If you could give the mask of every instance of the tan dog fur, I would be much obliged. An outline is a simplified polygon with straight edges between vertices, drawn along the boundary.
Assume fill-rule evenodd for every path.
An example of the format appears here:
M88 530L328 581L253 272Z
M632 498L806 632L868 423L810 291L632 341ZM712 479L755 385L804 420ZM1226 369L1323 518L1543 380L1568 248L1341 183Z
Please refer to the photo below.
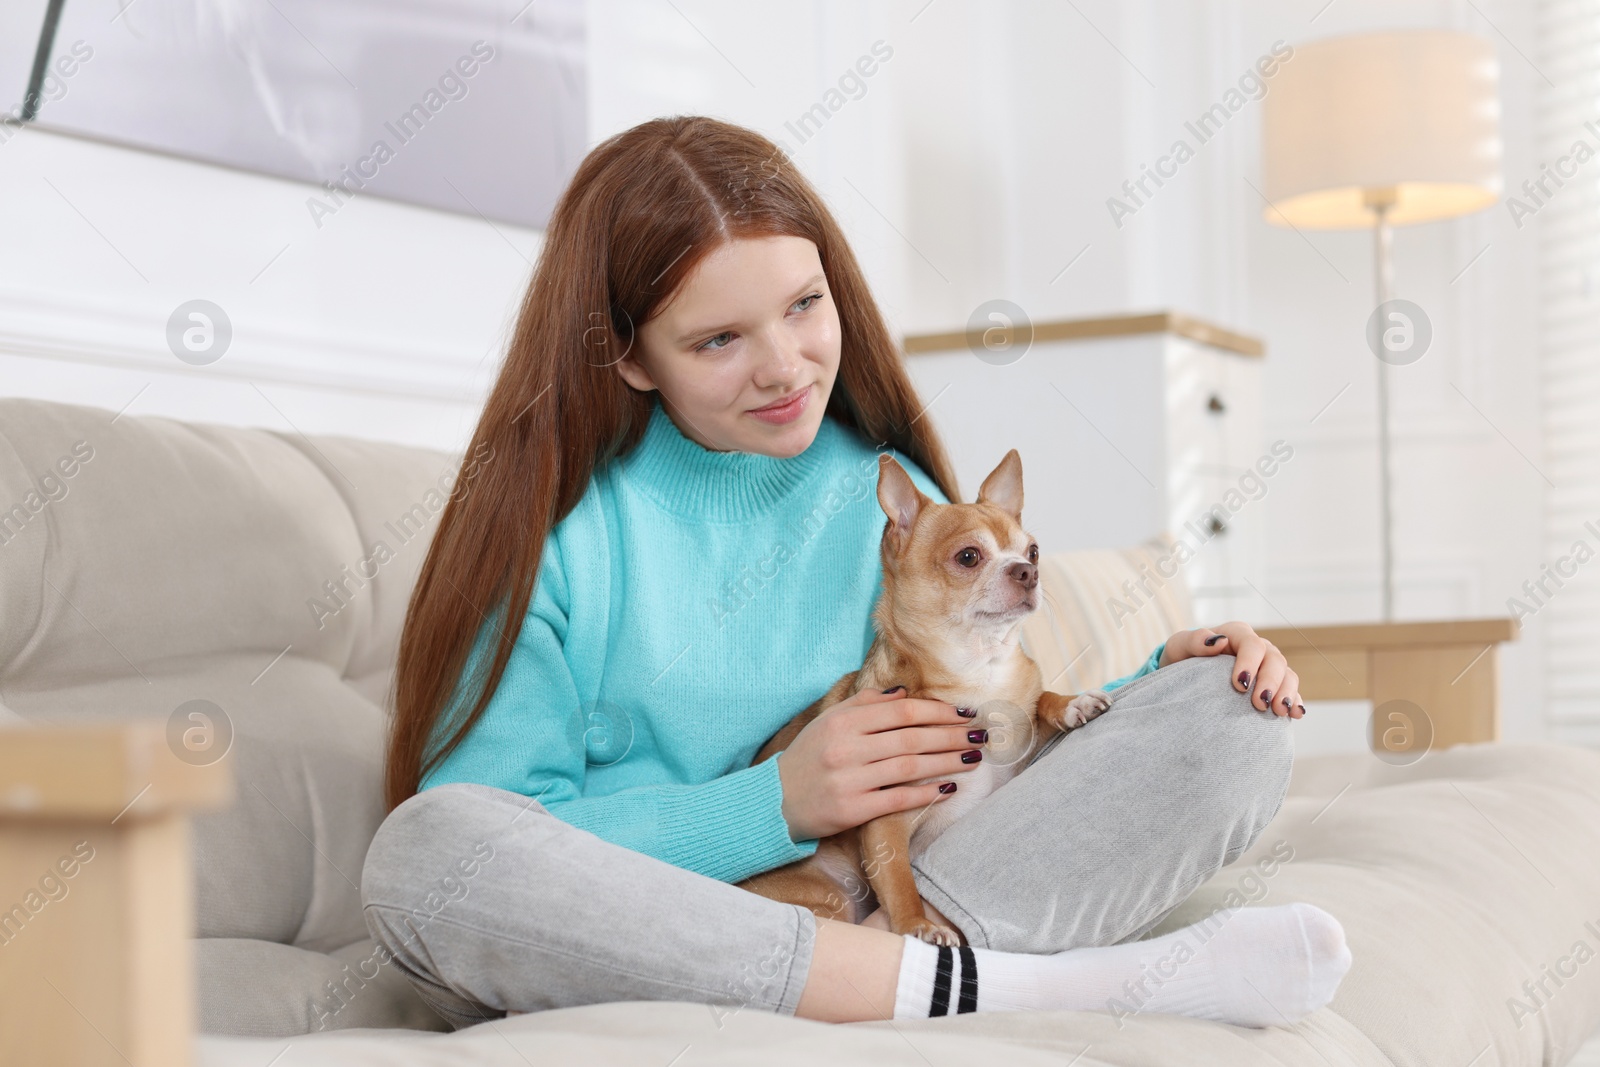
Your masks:
M907 697L939 700L978 711L968 725L990 730L983 760L964 771L918 781L955 780L958 790L924 807L884 816L821 840L814 856L755 876L738 884L766 897L805 906L820 916L859 923L869 911L872 896L885 910L892 930L939 944L959 944L957 932L928 919L909 864L945 827L1025 767L1029 756L1056 733L1080 726L1107 708L1111 698L1098 689L1071 698L1043 689L1040 670L1020 646L1021 623L1038 605L1037 546L1020 524L1023 495L1020 457L1013 448L983 482L976 503L939 505L919 491L899 463L881 455L878 500L888 518L880 545L885 587L873 613L876 637L861 668L846 675L766 742L751 762L757 763L785 749L812 719L858 691L905 685Z

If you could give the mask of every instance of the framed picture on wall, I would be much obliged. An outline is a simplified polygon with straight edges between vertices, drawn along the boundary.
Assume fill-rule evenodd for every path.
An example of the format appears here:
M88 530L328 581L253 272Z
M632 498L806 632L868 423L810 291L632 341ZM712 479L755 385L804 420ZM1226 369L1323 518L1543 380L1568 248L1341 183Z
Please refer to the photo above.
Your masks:
M385 197L540 229L587 147L584 0L169 0L9 0L0 7L0 85L7 129L25 125L316 183L322 190L307 197L307 215L317 227L357 196Z

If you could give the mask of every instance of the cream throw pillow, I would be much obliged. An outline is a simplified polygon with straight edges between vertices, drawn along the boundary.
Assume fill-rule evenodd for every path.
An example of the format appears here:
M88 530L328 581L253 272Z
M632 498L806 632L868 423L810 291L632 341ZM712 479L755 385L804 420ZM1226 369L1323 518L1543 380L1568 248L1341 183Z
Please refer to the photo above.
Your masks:
M1069 551L1041 555L1039 566L1043 597L1039 608L1023 623L1022 646L1039 664L1046 689L1065 694L1081 692L1137 670L1152 651L1176 631L1194 627L1190 595L1175 555L1176 541L1165 533L1136 546L1118 549Z

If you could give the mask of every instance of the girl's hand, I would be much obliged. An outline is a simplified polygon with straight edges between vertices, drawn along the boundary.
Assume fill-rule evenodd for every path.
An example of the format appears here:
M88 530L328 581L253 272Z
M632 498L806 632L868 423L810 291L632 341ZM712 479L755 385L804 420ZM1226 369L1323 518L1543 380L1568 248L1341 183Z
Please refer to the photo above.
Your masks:
M1169 638L1158 666L1166 666L1186 658L1232 653L1237 661L1231 684L1237 692L1251 692L1251 683L1255 687L1251 697L1251 705L1259 710L1293 718L1303 717L1305 710L1298 688L1298 677L1276 646L1259 635L1246 623L1236 621L1209 628L1181 631Z
M884 814L925 806L956 790L956 783L946 780L917 785L906 784L926 777L954 775L975 765L988 738L950 704L933 699L909 699L903 686L890 694L865 689L820 713L777 758L783 793L782 812L794 841L825 837L862 824Z

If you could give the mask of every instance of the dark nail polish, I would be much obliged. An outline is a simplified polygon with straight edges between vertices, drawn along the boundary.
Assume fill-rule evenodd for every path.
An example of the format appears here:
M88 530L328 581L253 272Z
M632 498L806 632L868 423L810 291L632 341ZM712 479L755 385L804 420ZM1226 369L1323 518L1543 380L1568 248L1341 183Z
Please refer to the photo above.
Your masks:
M1266 709L1270 710L1272 703L1272 690L1267 690L1261 694L1263 705Z
M1302 715L1304 715L1307 709L1303 704L1299 704L1301 705L1297 705Z
M975 709L957 707L956 710L957 714L963 717L970 718L975 717L976 713Z
M1283 701L1285 705L1286 709L1291 708L1291 703L1290 698L1285 697Z
M981 761L982 757L982 753L978 750L969 750L961 754L961 760L963 763L970 764Z
M956 791L957 787L956 783L952 782L941 783L939 787L939 792L942 794L950 794Z
M1250 681L1250 673L1247 671L1241 671L1238 677L1240 684L1248 688Z
M1215 635L1203 641L1207 647L1214 645L1217 641L1221 640L1224 635Z
M884 694L892 694L904 689L903 684L882 690Z
M987 742L987 729L976 729L968 732L967 739L972 743L977 744Z

